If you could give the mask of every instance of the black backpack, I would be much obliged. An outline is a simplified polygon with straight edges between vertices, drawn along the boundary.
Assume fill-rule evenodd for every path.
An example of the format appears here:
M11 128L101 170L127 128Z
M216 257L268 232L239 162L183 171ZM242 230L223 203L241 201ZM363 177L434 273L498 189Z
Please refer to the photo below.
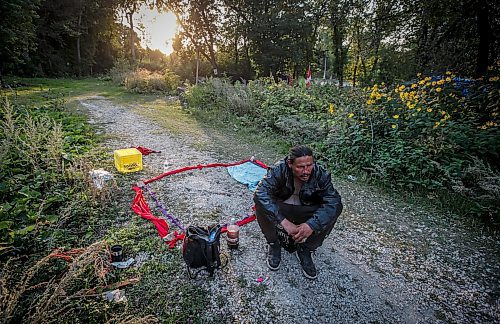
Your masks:
M188 272L191 278L196 277L197 273L193 276L190 270L192 268L200 268L209 272L209 275L212 276L215 270L221 267L220 250L220 243L221 225L214 225L207 227L203 227L191 225L186 230L183 244L182 255L185 262L188 268Z

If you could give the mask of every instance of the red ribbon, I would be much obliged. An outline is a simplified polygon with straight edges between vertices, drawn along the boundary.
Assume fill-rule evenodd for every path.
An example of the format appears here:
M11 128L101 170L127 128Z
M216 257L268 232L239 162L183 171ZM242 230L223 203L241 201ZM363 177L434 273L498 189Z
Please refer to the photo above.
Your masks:
M176 231L173 232L174 237L170 240L165 240L168 234L169 227L165 219L155 217L152 213L143 195L142 189L135 185L132 188L136 193L131 207L134 212L143 218L151 221L155 226L159 234L169 246L170 249L174 248L177 241L184 239L186 233L179 233ZM149 180L144 181L144 184L148 184L167 176L191 170L197 169L217 167L228 167L242 164L250 161L263 168L267 168L267 166L262 162L258 160L251 160L247 159L234 163L227 164L223 163L217 163L202 165L190 166L179 169L166 172L155 177ZM237 226L242 226L255 220L256 216L252 213L241 220L236 222ZM227 225L223 225L221 232L223 233L227 231ZM255 206L251 208L255 211Z

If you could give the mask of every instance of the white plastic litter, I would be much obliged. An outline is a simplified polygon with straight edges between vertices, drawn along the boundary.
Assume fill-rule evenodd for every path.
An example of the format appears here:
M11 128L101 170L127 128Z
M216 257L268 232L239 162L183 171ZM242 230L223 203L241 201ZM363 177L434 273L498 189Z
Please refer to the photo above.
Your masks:
M116 303L122 302L126 302L127 300L127 298L124 291L119 289L115 289L115 290L105 292L102 294L103 298L107 300L109 302L118 302Z
M127 261L115 262L110 263L115 267L120 269L124 269L129 267L130 265L134 263L135 259L133 258L129 258Z
M110 180L113 179L113 175L109 172L102 169L97 169L95 170L89 171L90 176L95 185L97 189L101 189L105 186L105 182Z

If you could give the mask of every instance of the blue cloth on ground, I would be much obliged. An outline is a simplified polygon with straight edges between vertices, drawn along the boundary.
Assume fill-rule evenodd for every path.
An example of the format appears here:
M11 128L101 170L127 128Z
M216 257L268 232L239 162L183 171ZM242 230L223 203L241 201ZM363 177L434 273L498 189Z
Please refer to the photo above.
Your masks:
M267 169L261 167L249 161L242 164L234 166L226 167L229 173L235 180L248 186L251 191L255 191L256 188L259 182L267 173Z

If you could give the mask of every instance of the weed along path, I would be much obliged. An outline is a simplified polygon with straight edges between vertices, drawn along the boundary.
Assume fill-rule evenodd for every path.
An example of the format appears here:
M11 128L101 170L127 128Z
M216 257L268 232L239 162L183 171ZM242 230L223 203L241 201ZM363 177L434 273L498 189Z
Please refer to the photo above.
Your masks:
M126 253L138 261L130 269L122 270L121 276L139 272L142 281L125 289L129 312L143 316L152 315L162 322L265 323L424 323L455 322L480 323L500 321L499 281L500 275L500 245L498 236L469 227L451 216L437 214L382 195L355 182L339 179L333 182L342 195L345 208L333 232L316 254L316 263L319 270L318 278L313 281L304 278L296 257L285 252L280 269L274 272L268 270L265 261L265 242L256 221L241 227L239 250L229 251L225 243L225 234L221 236L221 247L228 264L211 278L202 273L190 280L180 255L180 244L170 251L157 234L152 223L137 216L129 209L133 196L131 185L141 179L149 179L163 172L164 160L173 169L185 166L218 162L227 163L253 156L270 165L281 156L263 143L244 141L238 135L201 125L180 108L175 98L133 102L120 105L102 97L89 97L80 100L80 104L87 110L90 122L98 125L107 137L106 146L110 153L115 149L143 146L162 152L143 156L144 171L120 176L113 170L120 189L116 197L121 203L125 216L109 226L109 238L124 245ZM244 186L233 180L222 167L184 173L153 182L151 186L170 213L184 224L208 225L215 223L227 223L231 217L242 217L249 213L252 204L252 193ZM150 202L153 213L159 218L161 212Z

